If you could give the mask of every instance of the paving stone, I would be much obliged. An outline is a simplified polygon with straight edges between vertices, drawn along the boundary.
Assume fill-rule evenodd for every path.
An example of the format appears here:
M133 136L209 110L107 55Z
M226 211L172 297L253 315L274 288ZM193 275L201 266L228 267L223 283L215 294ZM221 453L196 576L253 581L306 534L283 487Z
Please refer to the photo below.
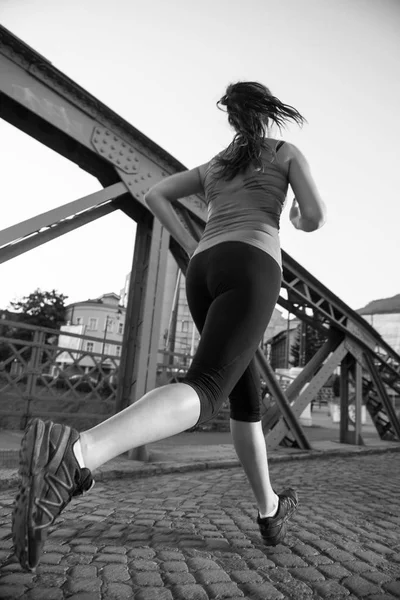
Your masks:
M396 598L400 598L400 578L399 580L388 583L384 583L382 587L386 590L385 591L389 592L395 596Z
M369 572L363 572L363 577L368 580L378 585L382 585L384 583L391 582L391 577L387 574L376 571L371 571ZM400 590L400 582L398 582L399 588Z
M29 590L26 595L26 598L30 600L63 600L63 593L61 589L56 589L52 588L50 589L38 586L33 589Z
M1 584L1 579L0 582L0 598L3 600L11 600L22 597L26 591L26 587L21 585L5 585Z
M294 598L297 600L310 600L313 595L313 591L309 585L304 582L293 579L290 581L276 584L277 589L284 594L285 598Z
M304 557L306 561L310 564L315 566L320 565L333 564L333 560L329 558L324 555L319 554L317 555Z
M119 583L109 583L106 590L103 595L104 600L131 600L133 596L132 595L132 590L131 586Z
M348 562L343 562L342 565L345 568L354 573L362 573L364 577L364 572L369 572L374 571L375 567L368 563L359 560L356 560Z
M104 562L107 564L112 563L123 564L127 564L127 557L126 555L118 554L104 553L106 554L101 553L101 554L96 555L96 560L100 562Z
M95 578L97 575L97 568L94 566L86 566L80 565L72 568L68 575L72 577L73 578Z
M74 546L74 552L92 554L92 555L96 554L98 550L96 546L90 545L85 545L82 544Z
M74 580L69 578L67 582L67 587L68 591L72 594L82 592L95 592L100 591L102 583L101 579L95 578L89 579L78 579Z
M261 584L255 583L249 583L242 586L245 594L246 599L251 598L251 600L266 600L268 597L268 600L279 600L285 597L274 585L265 582Z
M167 585L175 585L179 586L181 585L185 586L189 584L195 584L196 580L192 574L183 572L177 572L173 573L164 573L163 577Z
M216 599L221 600L225 598L229 598L231 596L243 597L244 595L243 593L234 582L219 583L211 584L206 586L206 590L208 594L211 599Z
M26 573L22 572L17 573L12 573L2 577L0 581L1 585L14 585L31 586L35 574Z
M231 571L230 576L233 580L240 584L249 583L260 583L264 581L262 577L254 570L246 569L248 570L239 570Z
M345 578L341 581L342 585L348 588L350 591L359 596L364 596L380 592L380 589L376 585L369 581L359 576L353 576Z
M373 551L378 553L379 554L390 554L394 553L392 548L379 543L372 542L365 545Z
M394 596L391 594L379 593L381 594L373 594L368 596L367 599L368 600L394 600L395 596Z
M171 591L165 588L150 588L150 587L135 593L135 600L174 600Z
M329 549L329 548L325 550L325 553L335 561L342 562L355 560L355 559L354 555L342 550L336 549Z
M273 562L279 566L286 567L308 567L307 563L299 557L293 554L280 554L271 556Z
M318 570L312 567L302 567L300 568L290 568L289 570L291 574L294 578L305 582L320 581L325 579L324 575Z
M177 560L172 560L174 561L166 561L162 563L162 569L167 572L186 572L188 571L188 567L186 563L182 560L181 561Z
M351 572L338 563L330 565L319 565L319 571L327 578L341 579L345 577L351 576Z
M292 546L291 547L291 551L294 553L306 558L311 555L318 555L318 550L312 546L307 544L299 543L296 544Z
M356 557L360 558L364 561L368 562L373 565L380 565L386 562L386 559L381 556L373 551L368 551L358 550L354 552L354 553Z
M275 568L275 562L272 561L265 557L261 557L263 558L255 558L247 561L247 564L250 568L258 570L263 569L268 569Z
M157 555L157 558L162 561L170 561L181 560L185 560L185 555L178 551L172 551L162 550L164 551L160 551ZM151 556L146 556L146 558L151 558ZM130 553L127 554L130 555Z
M72 551L71 550L71 545L65 544L58 544L52 543L47 540L46 544L45 545L45 552L52 552L62 554L67 554Z
M102 548L102 553L107 554L126 554L127 552L126 548L122 546L106 546Z
M41 572L35 580L35 586L40 586L43 588L53 588L57 587L60 588L66 582L67 578L66 576L61 574Z
M214 561L209 559L199 558L190 558L187 563L191 571L196 571L208 569L218 569L218 564Z
M331 581L317 582L313 584L313 589L323 598L331 598L335 600L339 600L340 598L344 598L350 595L349 590L345 588L336 581L330 580Z
M147 586L158 587L163 586L163 581L159 573L147 572L142 572L140 573L136 573L132 575L132 579L133 583L140 587L149 587Z
M208 600L208 595L202 587L202 586L194 584L195 585L178 585L173 588L173 596L174 600Z
M224 582L230 582L231 580L229 576L222 569L214 570L208 570L202 571L198 571L196 574L196 578L198 582L204 585L219 583Z
M68 596L68 600L100 600L101 597L100 592L88 593L90 592L80 592L82 593L78 593L71 595L73 596Z
M63 558L63 554L50 552L52 553L44 553L41 558L40 562L43 564L44 563L56 565L60 564L60 563Z
M293 578L291 574L288 569L283 568L279 567L275 567L274 569L270 569L267 574L268 580L269 580L273 583L284 583L289 582L293 580Z
M120 582L122 583L130 580L130 575L127 566L115 564L110 565L106 565L102 571L102 575L107 582Z
M45 574L64 575L67 571L68 570L68 566L64 565L54 565L39 563L39 564L36 571L39 575Z
M318 550L325 551L336 548L334 544L333 543L328 541L328 540L316 538L317 539L313 539L309 540L309 544L313 547L317 548Z

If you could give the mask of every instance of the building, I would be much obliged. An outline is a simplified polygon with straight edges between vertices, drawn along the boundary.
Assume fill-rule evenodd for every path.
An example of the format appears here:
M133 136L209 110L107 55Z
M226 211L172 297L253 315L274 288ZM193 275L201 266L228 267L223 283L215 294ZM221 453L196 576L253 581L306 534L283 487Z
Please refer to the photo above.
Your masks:
M93 358L102 364L103 371L114 370L119 364L122 348L122 344L126 313L126 309L120 305L120 296L114 293L108 293L97 298L70 304L66 308L66 325L60 329L63 333L60 337L58 345L62 347L67 347L68 351L60 353L56 361L64 370L83 352L90 353L79 360L79 365L86 371L92 369L95 364ZM76 338L68 335L68 333L75 333L84 337ZM96 339L87 340L85 336ZM91 353L97 355L92 358ZM72 350L79 351L74 353Z
M363 308L356 311L367 321L398 354L400 354L400 294L389 298L372 301Z
M292 358L291 353L292 348L297 339L300 320L296 318L289 320L289 322L285 319L285 329L282 329L272 337L267 340L267 350L266 354L271 366L274 370L279 369L289 369Z

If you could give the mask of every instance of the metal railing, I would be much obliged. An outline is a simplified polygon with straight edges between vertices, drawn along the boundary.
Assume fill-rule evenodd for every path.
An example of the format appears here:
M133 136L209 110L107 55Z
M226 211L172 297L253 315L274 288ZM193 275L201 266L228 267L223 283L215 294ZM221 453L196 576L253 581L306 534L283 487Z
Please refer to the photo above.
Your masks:
M115 351L107 354L92 352L83 349L87 342L100 343L99 338L75 333L33 326L25 323L2 319L0 329L0 426L24 429L30 417L37 416L52 418L80 427L94 424L114 413L119 374L119 359ZM121 342L106 340L110 347L117 347Z

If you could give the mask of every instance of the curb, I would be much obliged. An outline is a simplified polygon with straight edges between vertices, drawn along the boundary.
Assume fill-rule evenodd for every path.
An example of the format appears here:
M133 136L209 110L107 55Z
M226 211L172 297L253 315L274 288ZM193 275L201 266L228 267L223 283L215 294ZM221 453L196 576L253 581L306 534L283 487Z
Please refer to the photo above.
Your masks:
M113 467L105 467L104 470L94 471L94 477L97 483L111 480L128 478L133 479L140 479L154 476L195 471L201 471L211 469L221 469L236 468L241 466L239 460L230 460L222 459L218 460L195 461L190 463L182 463L160 462L149 464L133 468L127 463L127 468ZM350 450L329 450L321 451L315 450L307 453L277 456L270 456L268 460L269 464L307 460L316 460L347 457L359 457L364 455L383 454L393 452L400 452L400 445L394 447L374 448L366 448L362 447ZM0 486L1 490L9 489L18 485L18 469L0 469Z

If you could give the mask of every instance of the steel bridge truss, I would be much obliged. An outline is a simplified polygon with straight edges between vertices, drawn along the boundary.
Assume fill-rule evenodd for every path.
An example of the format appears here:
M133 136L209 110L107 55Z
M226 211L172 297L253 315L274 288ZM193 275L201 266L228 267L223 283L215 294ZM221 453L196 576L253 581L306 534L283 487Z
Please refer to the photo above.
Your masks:
M4 28L0 27L0 117L67 158L98 179L104 189L0 231L0 262L6 261L119 209L136 221L137 227L121 360L122 382L117 391L117 410L121 410L155 387L156 366L168 251L172 253L180 269L185 273L189 261L186 253L145 206L144 197L149 187L168 175L185 170L183 165L53 66L50 62ZM286 292L277 300L281 306L326 335L326 342L284 393L260 349L256 356L260 371L274 400L262 423L269 448L279 444L311 449L299 422L300 415L337 367L341 366L341 416L340 438L342 442L362 444L360 409L363 401L381 438L387 440L400 439L400 425L387 392L388 387L400 394L400 357L371 326L287 254L283 252L283 288ZM175 203L174 209L183 224L198 241L206 223L206 206L201 196L192 196ZM355 422L350 422L348 412L350 381L355 387ZM131 458L146 459L146 447L131 452Z

